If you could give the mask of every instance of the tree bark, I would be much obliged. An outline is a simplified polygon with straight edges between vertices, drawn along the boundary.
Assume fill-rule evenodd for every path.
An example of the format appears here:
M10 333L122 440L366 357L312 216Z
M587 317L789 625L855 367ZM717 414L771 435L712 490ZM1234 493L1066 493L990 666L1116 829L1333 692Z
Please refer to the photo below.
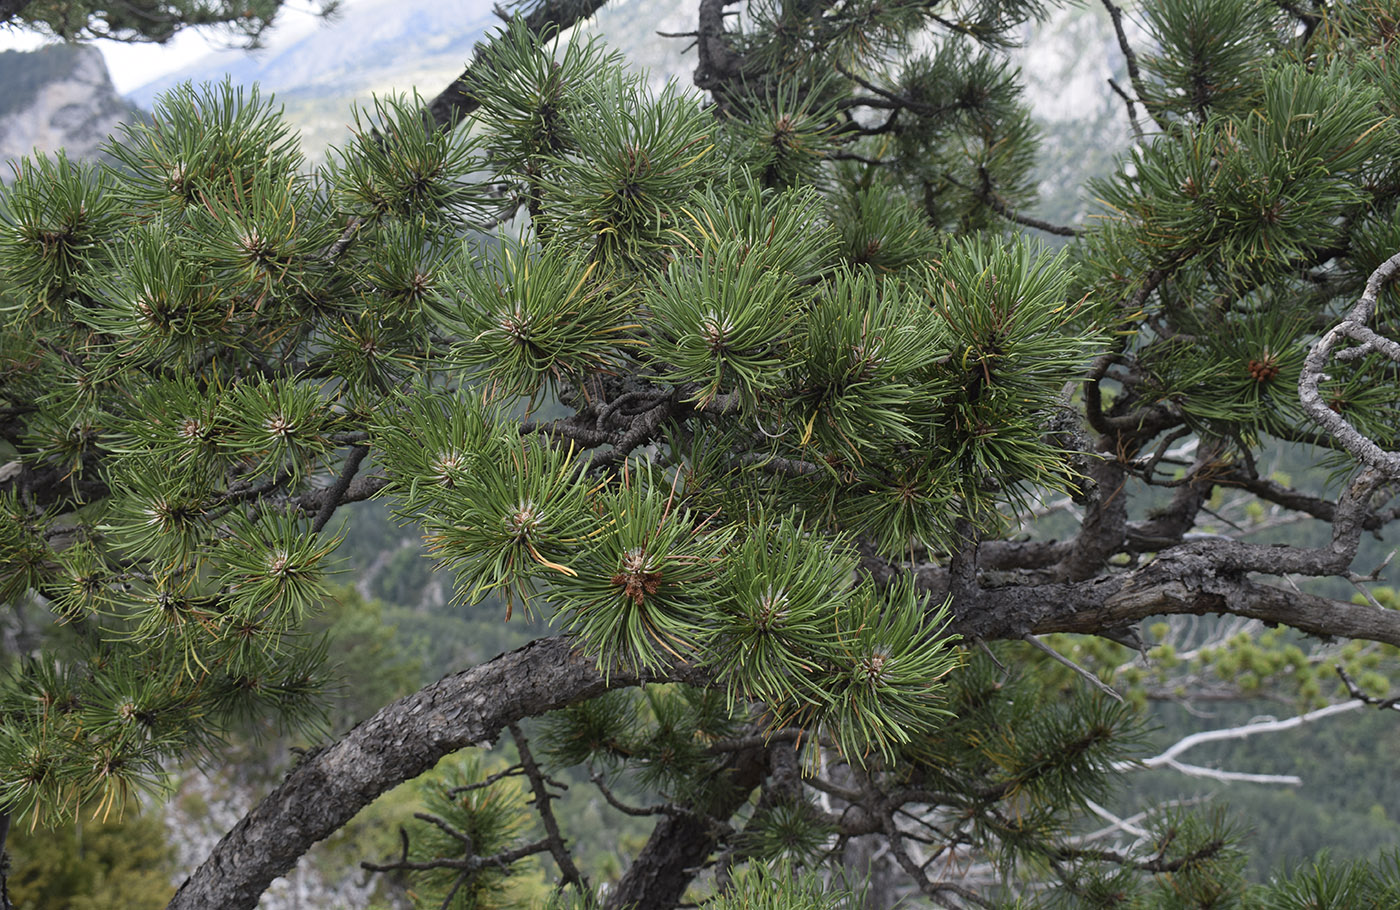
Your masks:
M579 702L607 691L651 681L683 681L704 686L711 682L701 669L679 664L665 674L645 679L631 671L614 671L605 678L592 658L575 652L568 637L544 638L478 667L448 677L381 710L335 744L308 758L226 836L171 900L168 910L251 910L273 879L286 873L312 844L334 832L381 793L430 769L442 757L466 746L490 742L511 722ZM1249 547L1191 543L1168 551L1141 570L1079 582L984 589L977 614L958 618L948 631L975 639L1019 638L1027 632L1096 632L1155 615L1227 612L1291 626L1312 634L1365 639L1400 645L1400 613L1256 584L1246 578L1232 557ZM678 815L659 824L630 878L637 884L628 894L661 893L679 870L693 869L713 850L714 834L705 820Z
M544 35L547 30L564 31L580 21L590 17L605 4L608 0L545 0L523 19L527 27L533 34ZM450 129L462 118L476 110L480 105L479 100L467 90L471 68L470 64L465 71L429 103L425 111L425 120L437 129Z
M509 723L593 697L611 689L637 685L645 680L630 671L615 671L606 677L597 670L595 659L575 652L568 637L554 637L536 641L475 668L449 676L382 709L336 743L309 756L223 838L206 861L184 882L168 905L169 910L252 910L271 881L288 872L307 849L348 822L356 813L383 792L430 769L442 757L469 745L492 742ZM668 680L690 679L688 668L679 668Z
M705 815L694 813L667 815L657 823L644 847L607 898L606 910L669 910L681 902L685 891L720 841L720 834L730 817L742 807L764 776L766 748L759 747L739 751L725 768L727 789Z

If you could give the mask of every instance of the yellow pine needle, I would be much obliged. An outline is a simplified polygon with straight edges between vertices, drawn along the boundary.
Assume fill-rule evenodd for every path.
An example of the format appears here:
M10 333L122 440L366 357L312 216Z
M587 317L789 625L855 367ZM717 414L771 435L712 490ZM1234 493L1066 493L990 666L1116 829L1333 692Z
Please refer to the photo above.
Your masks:
M672 169L675 172L688 167L706 155L716 147L713 143L700 151L692 157L684 161L676 168Z
M706 231L704 226L696 216L688 209L682 208L681 213L693 223L695 224L701 235L708 239L714 239ZM700 247L685 234L677 229L670 229L668 232L673 234L680 238L697 256L700 252Z
M676 492L682 473L678 471L674 474L667 502L663 510L663 514L660 522L658 526L658 530L664 525L671 512L675 497Z
M525 546L535 560L545 567L572 577L578 577L578 573L569 567L554 562L544 557L537 551L532 543L526 541Z
M99 804L94 810L92 817L95 821L101 815L101 821L105 824L108 820L113 808L118 805L117 796L117 791L124 788L118 783L109 779L109 783L104 784L102 798ZM125 800L123 800L117 813L118 821L122 818Z
M594 260L585 270L576 283L566 296L566 302L572 301L574 297L580 290L599 264L598 260Z
M688 650L694 650L693 644L678 636L659 632L648 617L642 616L642 622L649 636L659 645L674 657L677 661L685 662L685 658L667 643L665 639L670 638L679 646Z

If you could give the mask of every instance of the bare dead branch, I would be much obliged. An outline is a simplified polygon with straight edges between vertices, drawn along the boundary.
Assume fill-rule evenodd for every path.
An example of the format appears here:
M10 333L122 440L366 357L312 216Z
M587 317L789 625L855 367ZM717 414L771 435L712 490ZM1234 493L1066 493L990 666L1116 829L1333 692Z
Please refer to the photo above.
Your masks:
M581 893L589 893L588 883L577 867L567 847L551 807L554 796L549 790L543 773L534 759L527 741L517 724L511 722L508 727L517 748L525 774L530 782L533 798L532 803L545 829L550 853L559 868L563 883L571 885Z
M1027 642L1070 669L1091 685L1095 689L1121 703L1125 703L1124 697L1110 686L1100 680L1095 674L1078 664L1032 635L1028 634L1022 637Z
M1400 711L1400 697L1395 697L1383 699L1366 694L1355 682L1342 666L1338 664L1335 669L1352 697L1365 704L1377 707L1383 710L1389 709Z
M1305 360L1299 382L1299 398L1306 413L1349 452L1358 459L1396 478L1400 478L1400 452L1388 452L1364 435L1339 412L1323 401L1319 387L1321 382L1329 377L1326 370L1329 359L1352 360L1370 353L1379 353L1393 362L1400 363L1400 344L1376 334L1365 325L1374 315L1381 289L1400 273L1400 253L1396 253L1371 273L1362 296L1340 322L1322 336L1311 348ZM1340 348L1345 341L1353 342L1356 347Z
M590 779L603 796L606 802L615 809L624 814L634 817L647 817L671 814L684 811L675 806L667 805L660 805L644 807L638 807L627 805L617 798L600 773L595 770L590 775Z
M1295 775L1274 775L1224 771L1181 762L1179 758L1183 753L1204 743L1241 739L1256 735L1280 732L1360 708L1365 702L1358 699L1328 706L1283 720L1270 719L1254 721L1240 726L1198 732L1184 737L1156 756L1136 762L1121 762L1114 765L1116 771L1130 771L1140 767L1154 768L1167 767L1188 775L1226 781L1244 781L1299 786L1304 782Z

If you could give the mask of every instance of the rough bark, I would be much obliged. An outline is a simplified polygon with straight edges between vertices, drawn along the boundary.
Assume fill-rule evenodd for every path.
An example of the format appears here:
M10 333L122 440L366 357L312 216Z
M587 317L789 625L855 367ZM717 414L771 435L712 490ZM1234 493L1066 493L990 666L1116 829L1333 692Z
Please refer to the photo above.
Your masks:
M1088 466L1088 484L1089 491L1084 520L1079 533L1071 544L1058 573L1064 580L1077 581L1092 577L1121 546L1127 527L1126 493L1124 487L1127 481L1126 470L1115 460L1105 458L1092 460Z
M764 747L738 751L726 767L725 790L706 814L690 813L665 815L654 828L646 844L608 897L607 910L667 910L679 904L687 887L718 844L728 819L744 804L765 773Z
M1079 586L1043 586L999 590L983 600L993 612L1039 614L1031 624L1032 633L1069 632L1094 633L1159 615L1225 613L1257 619L1271 626L1286 625L1315 636L1355 638L1400 645L1400 613L1259 584L1229 572L1220 572L1197 552L1157 562L1126 577L1105 577ZM1041 608L1033 606L1038 598L1056 598Z
M697 87L716 93L720 92L727 87L727 83L738 75L740 62L725 39L724 8L736 0L702 0L699 10L697 44L699 63L693 80Z
M430 769L440 758L468 745L492 742L509 723L595 696L609 689L636 685L642 681L634 672L615 672L606 678L597 670L595 660L576 653L567 637L541 639L470 670L454 674L388 706L324 750L310 755L220 841L208 859L185 881L167 907L171 910L251 910L273 879L288 872L312 844L337 830L381 793ZM670 678L685 678L680 670Z
M592 659L574 651L567 637L544 638L481 666L448 677L381 710L330 747L308 758L220 842L208 860L186 881L169 905L170 910L251 909L271 880L287 872L312 844L334 832L382 792L431 768L442 757L466 746L492 742L509 723L644 681L636 673L616 671L604 679ZM1282 561L1290 551L1336 559L1330 547L1311 551L1206 541L1178 546L1139 570L1077 582L1011 586L981 590L977 612L959 617L949 630L971 639L1019 638L1028 632L1098 632L1157 615L1230 612L1314 634L1372 640L1400 646L1400 613L1280 589L1250 581L1243 566L1273 553ZM681 890L717 843L711 820L680 814L663 819L625 881L628 896L646 906L671 906L650 896ZM679 666L652 681L681 680L697 684L710 682L701 669ZM1369 483L1358 482L1344 499L1360 504ZM736 777L736 791L746 795L753 785L743 773Z

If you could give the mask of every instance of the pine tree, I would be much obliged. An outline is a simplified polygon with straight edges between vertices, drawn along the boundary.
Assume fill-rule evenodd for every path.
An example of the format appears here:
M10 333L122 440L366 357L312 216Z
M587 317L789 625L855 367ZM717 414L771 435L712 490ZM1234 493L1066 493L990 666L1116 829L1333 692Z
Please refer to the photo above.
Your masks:
M600 4L560 0L508 20L440 97L381 99L356 115L353 136L322 166L307 162L270 100L227 84L177 89L109 145L110 166L39 155L20 161L0 201L1 597L24 622L52 624L42 647L11 654L0 701L0 828L118 812L137 791L157 791L171 762L211 756L250 720L315 730L328 655L306 626L331 595L340 509L377 497L420 533L464 601L550 617L558 632L390 704L303 758L183 884L171 908L252 908L268 883L375 797L457 750L511 736L510 768L440 779L400 856L372 867L419 876L435 907L495 906L509 872L536 857L557 874L560 906L825 908L896 889L951 907L1392 906L1400 887L1396 868L1326 865L1251 891L1226 817L1162 812L1123 850L1086 846L1075 821L1105 796L1142 738L1141 716L1072 673L1060 686L1038 636L1064 632L1134 642L1143 618L1222 613L1388 649L1400 644L1400 614L1288 585L1294 577L1351 580L1361 537L1400 517L1394 290L1400 247L1399 4L1275 6L1258 0L1163 0L1142 10L1149 38L1139 58L1110 3L1131 83L1117 87L1138 140L1115 174L1087 189L1103 210L1083 227L1033 219L1036 133L1003 52L1041 8L1032 2L752 1L735 20L718 0L698 7L696 88L653 89L601 43L560 35ZM606 890L578 865L552 806L564 768L583 768L608 803L656 823L648 842ZM1218 490L1324 521L1331 531L1321 547L1208 533ZM1266 458L1297 444L1326 455L1340 485L1332 498L1269 476ZM1021 530L1048 496L1072 500L1079 520L1057 536ZM873 838L892 868L841 866Z
M0 0L0 25L11 24L70 41L78 39L108 39L133 43L164 43L184 29L197 28L208 34L215 34L237 46L256 48L284 6L284 0L124 0L116 4L87 0ZM311 8L319 16L332 16L339 5L339 0L317 0Z

